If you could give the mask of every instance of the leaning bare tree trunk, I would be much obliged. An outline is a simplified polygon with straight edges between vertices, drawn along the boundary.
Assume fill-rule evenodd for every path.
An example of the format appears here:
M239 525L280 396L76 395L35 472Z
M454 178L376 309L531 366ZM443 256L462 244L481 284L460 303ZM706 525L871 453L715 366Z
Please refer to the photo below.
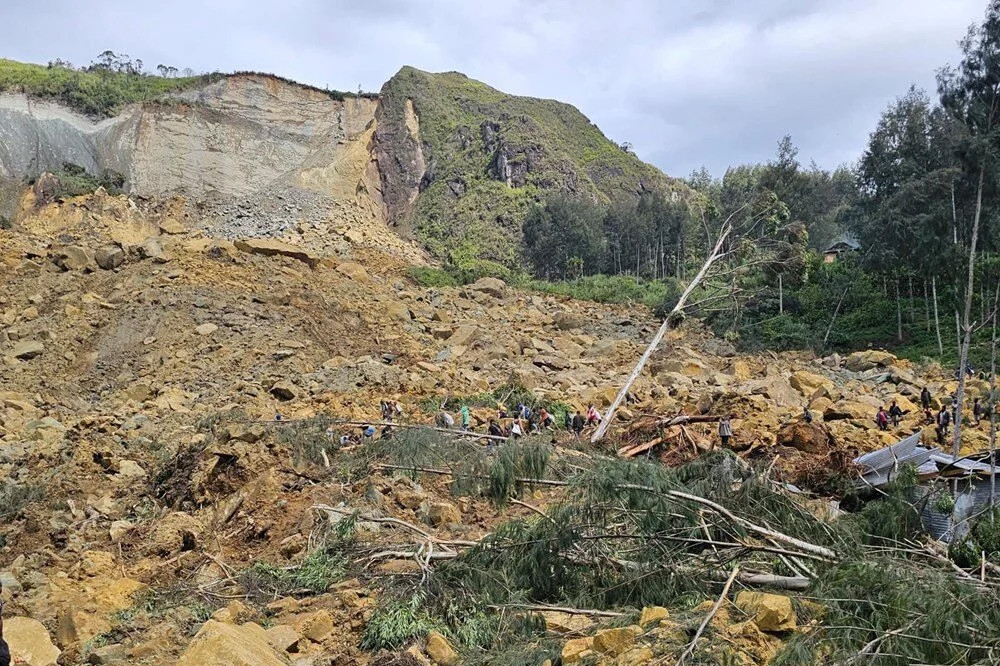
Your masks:
M928 281L924 280L923 285L924 300L925 310L925 331L928 332L930 331L930 307L927 286L927 282Z
M830 322L826 330L823 340L822 349L825 351L828 340L842 304L852 284L848 284L845 288L840 297L836 306Z
M974 272L979 226L982 209L982 202L985 173L985 167L981 166L977 192L976 206L970 243L968 275L966 289L964 309L964 334L959 362L959 380L956 396L957 405L953 449L953 456L957 457L960 449L961 426L966 378L965 368L968 360L968 353L971 340L972 326L971 318L972 314L972 303L974 291Z
M899 290L899 282L897 278L895 283L897 308L897 339L899 342L903 342L902 319L902 309Z
M989 440L991 473L990 478L990 505L994 506L996 479L996 466L995 462L996 452L996 363L997 337L997 297L995 299L992 317L991 353L990 374L990 397L986 404L990 410L990 431ZM1000 297L1000 283L998 285L996 294Z
M936 293L936 277L932 277L932 293L934 309L934 318L937 343L939 354L939 360L943 355L943 347L940 328L940 324L938 312L938 301Z
M915 311L913 299L914 295L913 290L913 285L912 274L908 278L908 299L909 303L910 325L916 327L915 318Z
M666 317L650 344L627 379L611 405L606 412L605 417L590 440L595 443L603 437L612 422L616 412L620 406L632 385L639 376L642 370L666 333L675 314L682 311L688 298L694 289L704 278L712 266L723 254L722 249L725 241L732 229L727 222L720 231L719 237L704 264L691 282L684 291L677 303Z
M780 273L778 274L779 300L779 314L783 314L783 283L782 274Z

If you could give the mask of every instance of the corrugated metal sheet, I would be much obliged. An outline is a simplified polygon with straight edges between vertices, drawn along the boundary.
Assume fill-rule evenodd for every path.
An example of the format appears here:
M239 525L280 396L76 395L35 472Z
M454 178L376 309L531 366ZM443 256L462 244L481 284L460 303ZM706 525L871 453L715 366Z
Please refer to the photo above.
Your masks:
M855 459L855 463L872 471L876 471L888 468L896 464L899 459L913 454L920 441L921 433L917 432L893 445L876 451L865 454Z

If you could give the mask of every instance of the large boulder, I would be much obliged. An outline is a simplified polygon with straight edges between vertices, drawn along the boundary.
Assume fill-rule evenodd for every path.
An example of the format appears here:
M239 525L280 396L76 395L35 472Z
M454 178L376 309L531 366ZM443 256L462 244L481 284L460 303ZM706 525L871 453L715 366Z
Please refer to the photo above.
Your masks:
M102 269L107 270L111 270L120 266L125 262L126 256L124 250L120 247L116 245L106 245L97 249L95 253L95 259L98 266Z
M53 643L46 629L39 621L25 617L13 617L4 620L4 637L8 643L14 663L32 666L55 666L61 652Z
M810 397L814 396L819 389L823 389L826 393L833 386L833 382L824 376L802 370L791 373L789 380L789 384L805 396Z
M250 623L239 626L223 623L210 619L203 625L175 666L287 666L287 661L270 645L266 631L257 625Z
M796 614L790 598L786 596L753 591L742 591L736 596L735 604L738 608L751 617L760 630L773 633L790 631L795 629L797 625Z
M864 422L870 421L874 419L877 409L862 402L856 401L843 400L826 407L823 412L823 421L850 420L856 420Z
M845 362L846 369L855 372L861 372L873 369L879 367L889 367L894 366L897 360L895 356L888 352L880 350L866 350L852 353L847 358Z
M304 262L314 268L322 258L305 248L293 245L272 239L258 238L238 240L234 242L235 248L245 253L269 256L284 256Z
M497 298L502 298L506 291L507 285L503 280L493 277L483 277L478 280L467 287L468 290L485 294Z
M65 271L70 271L85 270L92 267L93 257L89 250L80 246L70 245L53 250L52 255L52 260L58 267Z
M10 355L15 358L22 360L28 360L36 357L42 354L44 350L44 344L39 341L21 341L16 343Z
M828 427L821 423L808 423L804 421L799 420L789 422L779 430L777 437L777 444L787 446L811 454L826 454L836 443Z
M780 407L795 407L801 404L802 398L800 394L792 388L788 381L781 377L775 375L752 381L748 383L752 394L761 395Z
M364 266L354 262L343 262L336 267L336 271L356 282L362 283L366 283L370 281L370 277Z

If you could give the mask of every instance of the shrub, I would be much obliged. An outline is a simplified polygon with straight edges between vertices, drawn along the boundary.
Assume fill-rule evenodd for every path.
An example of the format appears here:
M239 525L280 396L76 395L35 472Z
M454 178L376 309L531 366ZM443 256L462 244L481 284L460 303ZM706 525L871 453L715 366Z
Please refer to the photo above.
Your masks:
M430 616L424 607L424 597L420 594L414 594L410 599L392 601L375 609L364 630L361 641L361 648L370 651L396 649L417 638L423 637L431 631L447 632L447 628L443 622Z
M95 175L88 172L81 166L67 162L62 165L62 168L53 172L59 181L59 188L55 193L55 197L71 197L92 193L101 187L111 194L120 194L125 182L124 176L111 170L106 170L99 175Z
M325 549L318 549L311 552L299 566L290 568L281 568L265 562L257 562L240 573L239 581L244 590L252 599L262 602L296 593L306 592L316 594L321 594L327 591L330 586L343 578L347 564L346 559L340 555L335 555Z

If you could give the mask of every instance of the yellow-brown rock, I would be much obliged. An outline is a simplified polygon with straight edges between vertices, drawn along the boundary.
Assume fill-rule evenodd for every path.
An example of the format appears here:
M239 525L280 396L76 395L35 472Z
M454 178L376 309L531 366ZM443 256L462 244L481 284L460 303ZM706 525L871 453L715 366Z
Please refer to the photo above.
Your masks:
M236 626L208 620L198 632L175 666L286 666L287 662L272 647L266 639L266 634L250 629L246 626Z
M786 596L752 591L742 591L736 596L735 605L750 617L761 630L767 632L783 632L795 629L797 625L795 612L790 598Z
M30 666L54 666L61 652L53 643L45 627L37 620L25 617L12 617L4 620L4 637L9 646L14 664L26 664Z
M649 606L643 608L640 614L639 623L641 627L645 628L649 625L658 624L661 620L669 618L669 613L667 609L661 606Z
M436 631L433 631L428 634L426 647L426 651L432 662L441 666L453 666L459 662L459 655L450 644L445 637Z
M561 655L562 664L571 664L579 661L593 652L594 642L594 637L584 637L568 640L564 646Z
M617 656L631 649L634 645L636 636L641 633L641 628L634 626L608 629L597 632L594 636L593 650L611 656Z

